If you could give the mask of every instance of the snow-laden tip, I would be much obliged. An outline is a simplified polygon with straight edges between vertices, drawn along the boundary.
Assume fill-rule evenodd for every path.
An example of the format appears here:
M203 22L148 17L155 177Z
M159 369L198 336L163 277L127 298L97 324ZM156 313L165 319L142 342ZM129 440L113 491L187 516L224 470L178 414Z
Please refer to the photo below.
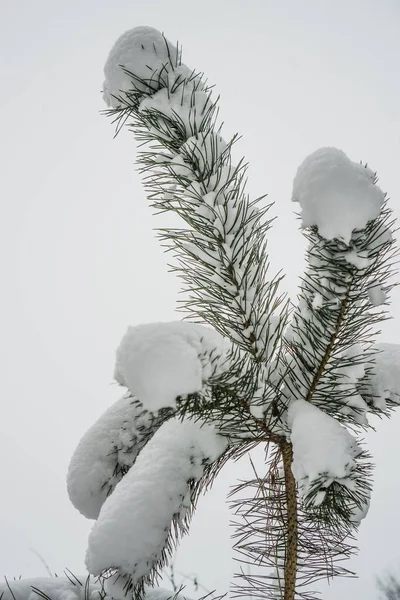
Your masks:
M126 92L135 90L147 94L154 93L159 86L159 80L160 76L167 78L168 75L180 73L190 74L189 69L180 64L180 54L178 48L165 38L161 32L151 27L145 26L140 26L127 31L118 38L111 50L104 68L103 98L107 105L114 108L119 107ZM146 80L147 85L139 80Z
M156 430L159 424L153 415L149 414L137 400L127 394L109 407L84 435L80 441L71 459L67 476L67 489L72 504L87 518L96 519L105 500L132 465L141 449Z
M229 366L227 358L230 347L222 336L212 329L194 323L182 322L167 322L146 324L133 327L129 327L117 350L114 376L118 383L127 387L143 404L146 409L153 412L166 407L176 407L176 397L199 392L210 377L226 370Z
M353 231L365 228L368 222L379 216L384 199L384 194L380 188L374 184L374 173L368 168L362 165L351 161L342 150L334 148L321 148L307 157L299 167L293 183L292 201L299 203L301 207L302 227L317 226L319 234L328 241L337 238L349 244Z
M110 567L118 568L121 575L130 575L133 583L138 582L140 578L148 574L161 557L167 542L172 519L182 520L191 503L190 492L190 482L199 480L204 472L205 464L213 462L223 453L227 444L226 439L219 435L213 426L184 419L173 418L163 424L139 455L134 465L118 485L113 493L105 502L89 537L86 564L90 573L98 575Z

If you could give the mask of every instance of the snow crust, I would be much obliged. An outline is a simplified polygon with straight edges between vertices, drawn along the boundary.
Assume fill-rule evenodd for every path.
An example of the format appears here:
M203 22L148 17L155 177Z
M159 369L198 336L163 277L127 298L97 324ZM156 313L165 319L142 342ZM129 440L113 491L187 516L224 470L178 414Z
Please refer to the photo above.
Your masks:
M158 90L160 77L175 81L179 77L188 77L192 74L188 68L180 64L180 51L156 29L145 26L140 26L127 31L118 38L111 50L106 62L104 69L105 80L103 86L103 98L107 105L114 108L119 107L126 93L134 90L148 94ZM147 81L148 85L142 83L128 73L132 73L138 78Z
M109 494L121 479L125 471L131 467L143 445L152 433L153 418L137 400L126 394L109 408L104 413L85 434L79 443L72 457L67 474L67 489L72 504L87 518L96 519L104 502Z
M291 439L293 446L293 459L292 470L303 496L307 495L313 483L322 477L326 480L315 501L315 505L322 503L326 494L327 489L333 482L337 482L353 490L354 482L350 477L356 466L356 458L360 453L360 449L354 437L337 421L310 403L303 400L296 400L288 408L288 424L291 429Z
M176 407L176 397L200 391L209 379L227 370L229 366L228 355L231 346L221 335L209 328L197 324L185 322L168 322L139 325L134 327L129 327L117 350L114 376L118 383L126 387L141 400L146 409L153 412L165 407Z
M321 148L307 157L300 166L294 179L292 201L300 203L303 228L317 225L319 234L327 240L338 238L349 244L354 230L364 229L368 222L378 217L384 200L384 195L381 189L373 183L374 179L374 174L370 169L350 160L343 151L335 148Z
M90 573L97 575L109 567L117 568L121 574L131 575L133 584L149 572L154 564L159 560L166 543L173 517L183 520L190 503L190 490L188 482L199 480L204 472L204 464L215 460L224 450L227 444L226 440L217 434L213 426L187 420L182 421L173 418L163 424L154 436L143 449L134 465L118 485L113 493L105 502L90 534L86 559L86 564Z

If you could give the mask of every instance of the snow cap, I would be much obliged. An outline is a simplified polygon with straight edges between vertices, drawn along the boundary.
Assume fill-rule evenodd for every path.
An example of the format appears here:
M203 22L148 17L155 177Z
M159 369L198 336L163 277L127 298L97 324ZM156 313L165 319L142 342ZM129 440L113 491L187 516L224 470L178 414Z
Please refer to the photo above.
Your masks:
M123 97L124 93L135 90L148 94L156 91L160 86L158 82L161 74L166 76L177 68L180 73L183 69L189 71L186 67L180 66L180 54L178 48L168 41L159 30L147 26L140 26L127 31L118 38L111 50L104 68L105 80L103 86L103 98L107 105L113 108L118 108L121 104L119 98ZM151 87L147 86L131 76L128 72L133 74L138 78L148 81Z
M230 347L222 336L212 329L195 323L183 322L166 322L145 324L129 327L116 353L116 362L114 376L118 383L128 388L140 401L147 410L155 412L164 407L176 407L176 397L201 391L203 384L213 374L225 371L228 367L227 354Z
M328 240L339 238L349 245L353 230L364 229L368 222L378 217L384 200L384 194L380 188L374 184L374 173L368 168L362 165L351 161L342 150L327 147L319 149L307 157L300 166L294 179L292 201L301 204L302 227L318 226L319 235Z

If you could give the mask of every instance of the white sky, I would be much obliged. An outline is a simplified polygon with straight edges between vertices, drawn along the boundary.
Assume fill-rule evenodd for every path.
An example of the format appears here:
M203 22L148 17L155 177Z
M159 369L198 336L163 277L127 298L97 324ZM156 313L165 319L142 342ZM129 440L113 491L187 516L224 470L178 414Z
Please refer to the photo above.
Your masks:
M184 45L184 63L205 71L221 95L221 115L226 124L225 137L238 130L244 136L238 149L250 162L250 192L259 195L267 191L279 218L271 235L270 250L273 270L283 269L288 275L283 287L294 297L302 265L303 243L290 201L292 178L301 159L320 146L333 145L343 149L353 161L362 159L379 172L381 187L390 194L395 212L399 215L400 86L399 82L400 32L400 4L398 0L245 0L161 1L47 0L2 0L0 7L0 141L2 219L0 229L2 287L0 456L0 572L12 577L42 575L45 571L30 547L41 553L54 571L61 572L64 566L81 573L89 523L70 506L65 489L65 474L69 459L81 435L119 393L112 383L114 351L127 325L178 318L174 311L179 285L166 270L166 263L151 228L165 225L165 219L152 217L134 166L135 144L126 132L114 141L112 124L100 115L102 68L112 43L126 29L142 24L153 25ZM371 436L371 447L377 464L375 492L370 513L360 532L360 557L353 563L362 577L357 581L338 582L323 594L325 599L376 598L373 576L384 568L400 566L398 502L399 417L379 425L380 435ZM179 571L196 572L205 586L225 592L232 568L225 493L243 469L234 465L225 471L212 493L201 504L193 525L193 535L183 542L177 564ZM400 292L393 297L393 321L385 326L382 341L400 342Z

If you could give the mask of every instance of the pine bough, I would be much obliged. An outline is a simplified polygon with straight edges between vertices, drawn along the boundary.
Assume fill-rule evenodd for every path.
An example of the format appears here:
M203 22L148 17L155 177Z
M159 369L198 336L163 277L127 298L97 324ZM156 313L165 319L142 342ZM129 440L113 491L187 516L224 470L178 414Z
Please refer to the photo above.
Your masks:
M271 220L263 198L250 200L246 192L246 164L232 162L232 147L237 137L226 143L218 126L218 101L202 75L181 63L181 50L153 28L139 27L125 33L115 44L105 65L104 99L118 131L126 125L141 146L138 159L150 203L159 212L173 211L181 218L181 228L160 230L160 237L183 284L182 308L188 321L143 325L129 328L117 352L115 379L128 391L85 435L72 458L67 484L72 503L87 517L96 520L89 538L86 562L91 575L104 577L106 593L115 598L142 597L147 585L154 586L180 534L186 533L198 494L209 486L225 462L243 455L260 443L266 450L265 472L236 487L232 496L236 525L233 544L241 559L252 565L250 574L240 573L232 594L286 600L315 598L312 583L321 578L351 574L342 563L355 551L354 540L358 525L367 512L371 489L371 463L360 436L369 427L367 414L387 415L400 401L399 351L396 346L375 344L380 322L386 318L396 252L393 238L394 224L385 195L377 185L376 173L334 148L321 148L303 161L294 180L292 200L301 206L301 230L308 240L307 265L295 303L279 292L280 274L270 274L266 242Z

